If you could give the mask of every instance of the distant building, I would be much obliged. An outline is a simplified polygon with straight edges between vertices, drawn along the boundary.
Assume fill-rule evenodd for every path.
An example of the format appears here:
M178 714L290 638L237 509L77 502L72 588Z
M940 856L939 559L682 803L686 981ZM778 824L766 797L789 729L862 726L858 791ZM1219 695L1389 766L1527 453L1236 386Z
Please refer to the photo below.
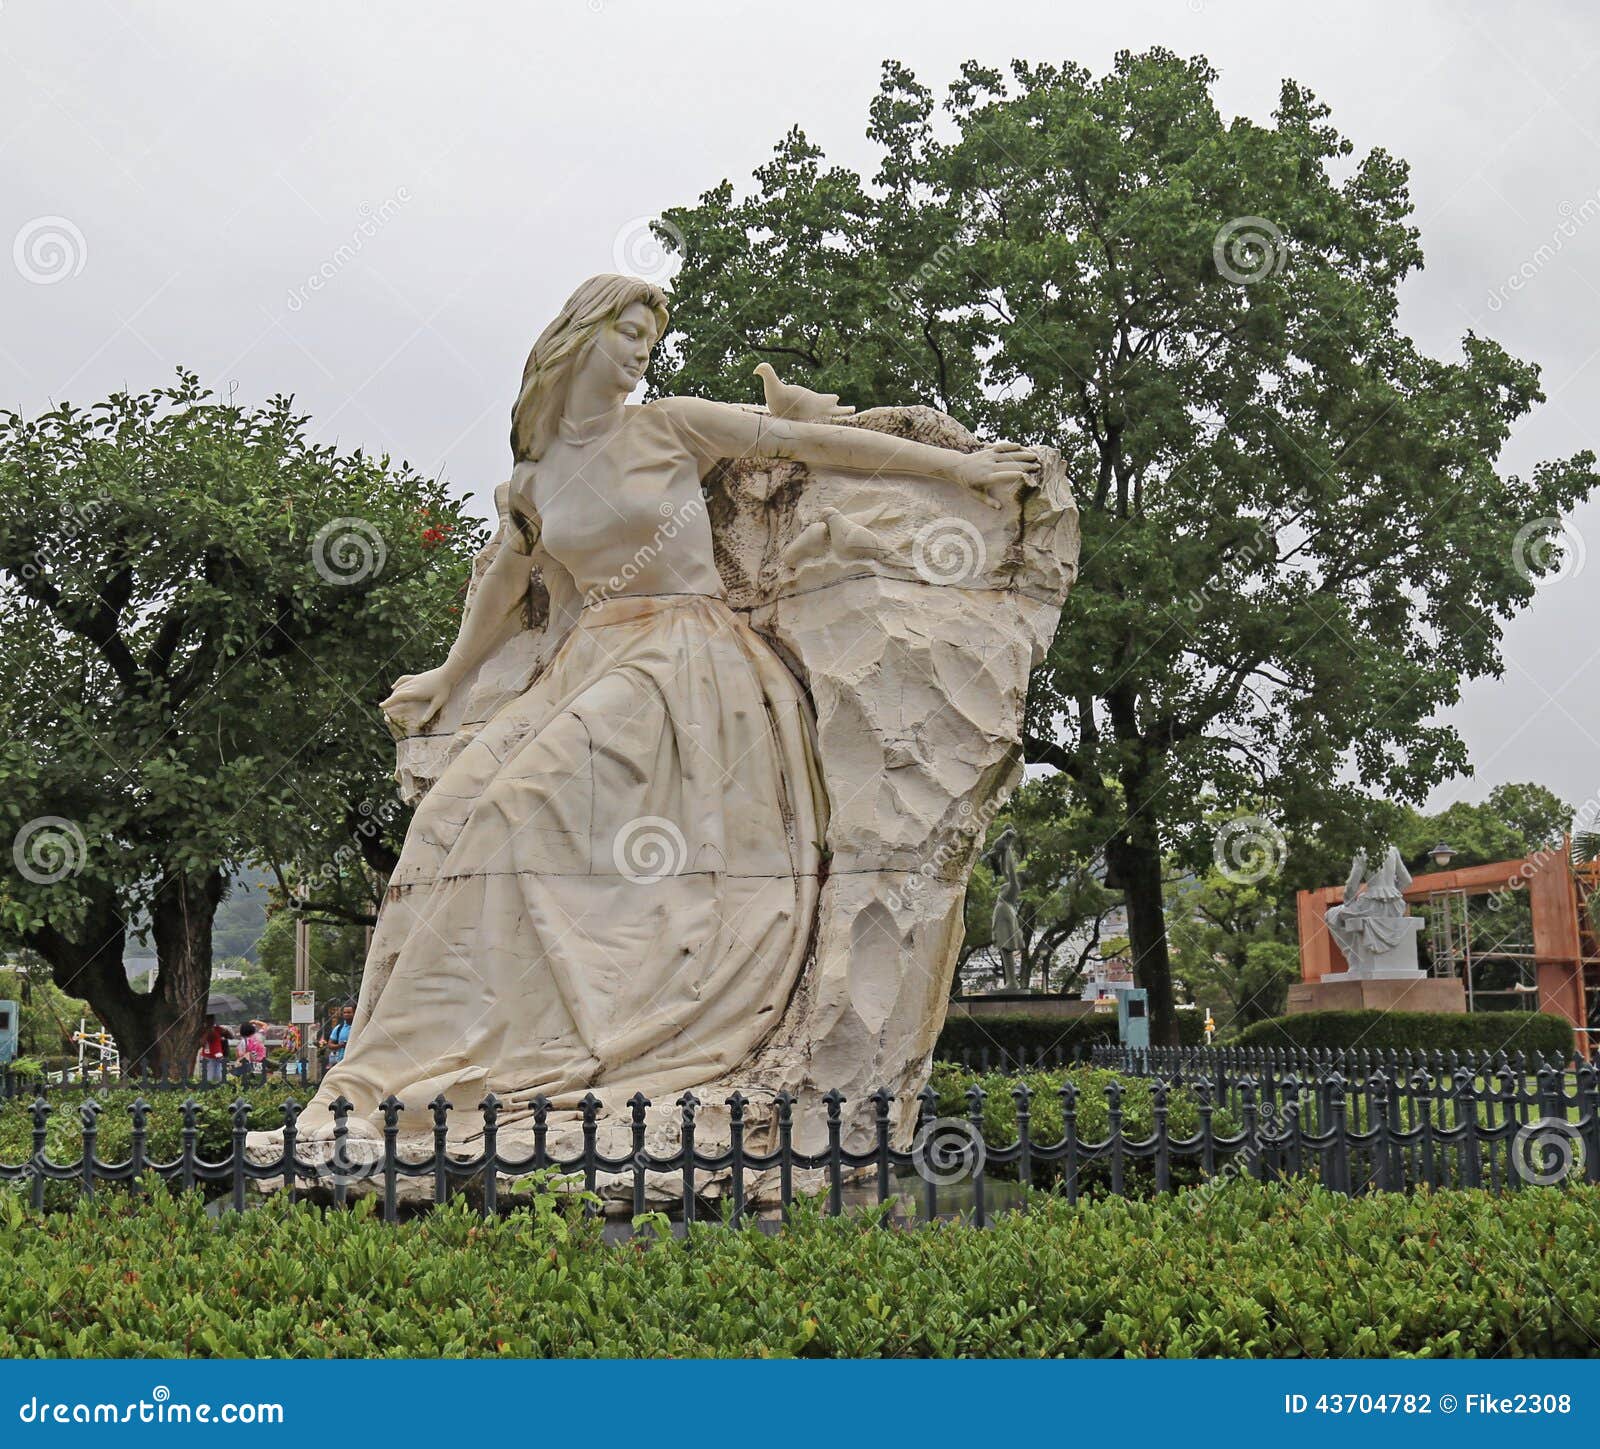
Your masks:
M1134 988L1134 977L1131 963L1124 958L1116 957L1092 964L1088 969L1080 994L1080 999L1091 1002L1100 1001L1114 1001L1119 993Z

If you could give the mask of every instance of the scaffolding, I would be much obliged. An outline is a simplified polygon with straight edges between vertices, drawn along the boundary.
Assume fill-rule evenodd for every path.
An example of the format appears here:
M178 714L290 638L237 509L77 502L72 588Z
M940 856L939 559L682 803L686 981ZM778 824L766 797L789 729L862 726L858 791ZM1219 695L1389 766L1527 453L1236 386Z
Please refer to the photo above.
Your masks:
M80 1026L72 1035L71 1040L78 1048L77 1079L86 1082L91 1074L102 1076L118 1074L120 1070L120 1056L111 1033L103 1029L89 1031L86 1018L80 1017Z
M1526 896L1510 890L1481 896L1459 888L1431 892L1419 905L1428 925L1428 968L1433 976L1461 980L1469 1012L1484 1006L1500 1009L1522 1006L1538 993L1536 974L1537 954Z

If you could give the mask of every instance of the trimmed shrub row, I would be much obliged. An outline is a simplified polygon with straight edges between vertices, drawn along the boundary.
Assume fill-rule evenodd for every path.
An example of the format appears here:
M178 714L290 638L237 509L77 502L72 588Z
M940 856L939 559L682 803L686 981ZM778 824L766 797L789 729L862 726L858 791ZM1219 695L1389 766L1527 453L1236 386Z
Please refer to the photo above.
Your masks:
M1011 1055L1050 1052L1058 1048L1069 1058L1078 1050L1118 1042L1117 1022L1114 1015L1089 1015L1078 1017L1056 1017L1028 1014L1020 1010L1002 1015L987 1015L976 1018L953 1014L947 1018L935 1045L935 1059L952 1059L959 1053L970 1053L975 1061L979 1053L987 1049L997 1061L1001 1051Z
M29 1221L17 1197L0 1193L0 1354L89 1357L620 1356L1194 1356L1581 1355L1590 1352L1600 1299L1591 1266L1600 1224L1600 1192L1589 1188L1340 1197L1310 1186L1270 1187L1246 1180L1153 1201L1101 1200L1074 1210L1048 1197L982 1231L948 1223L914 1231L883 1231L862 1217L827 1220L805 1205L780 1235L697 1226L688 1245L665 1238L606 1247L598 1223L567 1216L542 1196L491 1222L455 1206L409 1223L387 1226L365 1211L323 1212L274 1200L247 1214L208 1218L198 1197L107 1198L76 1215Z
M1079 1140L1100 1141L1109 1131L1107 1086L1115 1080L1122 1086L1122 1131L1130 1141L1148 1138L1155 1128L1151 1078L1129 1077L1108 1069L1082 1066L1066 1071L979 1074L949 1063L935 1062L930 1081L937 1095L939 1116L966 1119L968 1112L967 1089L976 1086L984 1092L984 1141L998 1147L1016 1142L1018 1135L1013 1090L1020 1081L1030 1089L1030 1134L1035 1143L1059 1141L1063 1128L1060 1089L1069 1080L1076 1086L1076 1121ZM1199 1130L1198 1104L1192 1092L1179 1086L1168 1091L1168 1132L1174 1137L1189 1137ZM1220 1106L1213 1114L1213 1126L1220 1135L1239 1131L1240 1124L1229 1109Z
M1312 1048L1417 1051L1522 1053L1570 1060L1574 1046L1574 1033L1568 1021L1550 1014L1513 1011L1487 1011L1459 1014L1369 1011L1315 1011L1262 1021L1245 1028L1230 1045L1269 1048Z
M1099 1045L1115 1045L1119 1042L1116 1013L1098 1013L1075 1017L1061 1017L1030 1013L1019 1005L1017 1012L976 1017L949 1015L935 1046L935 1059L954 1060L968 1052L973 1060L986 1048L997 1064L1001 1050L1012 1056L1053 1051L1059 1047L1066 1058ZM1181 1045L1189 1046L1204 1044L1203 1014L1187 1011L1178 1013Z
M1114 1080L1122 1086L1122 1133L1127 1140L1144 1141L1156 1130L1151 1078L1124 1076L1109 1069L1081 1066L1064 1071L993 1072L980 1074L950 1063L935 1062L930 1081L937 1095L937 1114L968 1121L967 1089L976 1086L984 1092L982 1136L988 1146L1010 1146L1019 1136L1013 1089L1021 1082L1030 1090L1030 1139L1037 1144L1056 1143L1063 1137L1064 1125L1060 1089L1068 1080L1076 1087L1075 1120L1079 1141L1098 1142L1108 1137L1110 1128L1107 1088ZM1168 1095L1168 1134L1184 1139L1200 1131L1198 1101L1190 1090L1176 1086ZM1133 1196L1148 1196L1155 1191L1155 1178L1147 1162L1130 1160L1124 1168L1124 1191ZM1087 1196L1109 1189L1110 1175L1106 1162L1081 1164L1078 1179L1079 1191ZM1033 1183L1040 1188L1054 1188L1060 1183L1062 1162L1037 1160L1032 1165ZM1170 1169L1174 1186L1195 1185L1203 1179L1196 1163L1175 1160ZM1221 1136L1238 1132L1242 1124L1225 1105L1213 1112L1213 1128ZM1014 1181L1019 1175L1015 1164L994 1163L986 1169L991 1178Z

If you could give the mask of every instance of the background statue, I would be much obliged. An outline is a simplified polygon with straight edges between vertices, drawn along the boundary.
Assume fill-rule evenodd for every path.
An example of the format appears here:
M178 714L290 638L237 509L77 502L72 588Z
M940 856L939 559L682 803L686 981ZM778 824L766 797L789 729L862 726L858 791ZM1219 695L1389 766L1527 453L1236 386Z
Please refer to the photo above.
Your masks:
M1001 957L1003 980L1007 990L1023 990L1017 964L1025 944L1020 920L1021 888L1018 875L1017 838L1014 828L1008 825L996 839L985 858L999 879L999 886L993 908L991 926L992 942Z
M1354 859L1341 905L1328 909L1325 919L1328 928L1354 972L1380 965L1416 968L1416 919L1410 918L1403 892L1412 884L1412 877L1404 865L1397 848L1390 845L1380 866L1366 880L1367 862L1366 851L1359 851ZM1395 955L1409 948L1409 960L1396 962Z

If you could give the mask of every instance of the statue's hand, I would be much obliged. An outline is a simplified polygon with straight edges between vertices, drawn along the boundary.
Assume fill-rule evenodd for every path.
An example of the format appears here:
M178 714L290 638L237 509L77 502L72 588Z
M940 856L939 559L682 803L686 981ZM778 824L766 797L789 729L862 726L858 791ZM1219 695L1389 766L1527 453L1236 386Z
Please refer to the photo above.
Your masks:
M962 455L954 470L956 480L982 494L991 507L1002 506L988 495L992 490L1025 481L1036 480L1042 465L1035 451L1010 442L999 442L973 453Z
M441 709L458 681L453 671L441 667L416 675L403 676L396 683L393 691L379 707L386 718L409 733L419 732Z

